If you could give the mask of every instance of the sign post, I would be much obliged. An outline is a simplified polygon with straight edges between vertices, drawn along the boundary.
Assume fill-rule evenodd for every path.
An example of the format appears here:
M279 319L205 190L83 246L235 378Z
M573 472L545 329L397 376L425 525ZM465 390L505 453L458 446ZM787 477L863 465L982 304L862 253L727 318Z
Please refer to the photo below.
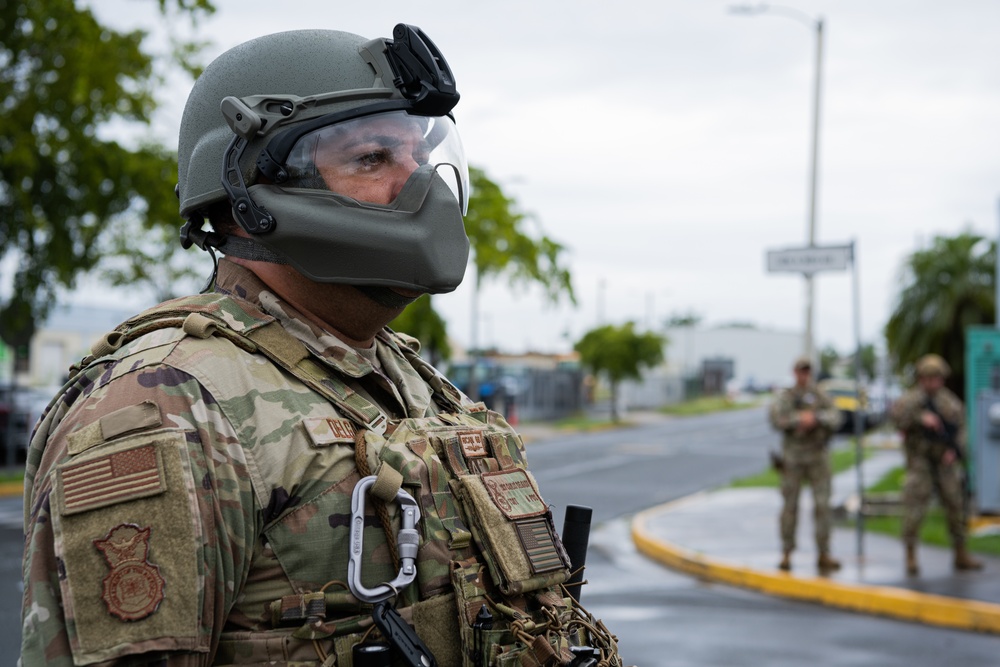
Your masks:
M848 245L836 246L811 246L767 251L767 268L770 273L790 272L802 274L809 277L816 273L824 271L843 271L852 268L855 347L854 367L855 371L855 388L858 400L858 409L855 414L854 421L858 505L857 528L857 555L860 560L863 556L864 511L864 487L862 470L863 454L862 439L866 415L865 407L862 402L862 396L860 380L861 370L860 315L857 263L855 253L855 241Z
M844 246L811 246L778 250L771 250L767 252L767 264L768 272L790 272L806 274L811 274L823 271L845 271L853 259L853 244Z

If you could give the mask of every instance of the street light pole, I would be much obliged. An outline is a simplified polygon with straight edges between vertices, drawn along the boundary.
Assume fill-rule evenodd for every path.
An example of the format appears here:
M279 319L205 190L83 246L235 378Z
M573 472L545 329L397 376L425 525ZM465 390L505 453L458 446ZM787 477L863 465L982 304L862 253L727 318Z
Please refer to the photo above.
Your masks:
M815 19L796 9L777 5L760 4L730 6L730 13L748 16L763 14L772 14L793 19L815 30L816 36L816 47L812 120L808 228L808 247L816 246L816 223L818 180L818 166L822 73L824 22L821 17ZM814 332L814 274L804 274L806 295L804 345L804 355L810 358L815 358Z
M824 19L820 18L815 21L816 39L816 50L811 155L810 198L808 244L811 247L815 246L816 236L816 220L819 140L822 76L823 36ZM805 355L809 358L814 358L815 353L813 324L814 320L814 274L806 274L806 308Z

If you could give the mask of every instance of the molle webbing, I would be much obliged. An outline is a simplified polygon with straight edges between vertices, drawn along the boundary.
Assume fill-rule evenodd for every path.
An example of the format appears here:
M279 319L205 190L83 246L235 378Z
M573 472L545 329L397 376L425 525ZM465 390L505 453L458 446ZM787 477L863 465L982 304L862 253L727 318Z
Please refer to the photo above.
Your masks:
M249 332L247 337L256 345L259 351L300 380L334 403L365 428L381 433L385 431L388 421L383 412L359 394L351 389L333 373L314 360L308 348L300 341L285 331L277 321L273 320L266 325Z
M376 433L384 433L388 422L387 417L379 408L353 390L331 370L315 359L306 345L286 331L277 320L249 304L241 303L223 294L212 293L186 297L161 304L127 321L99 340L92 348L91 354L71 370L72 375L100 358L113 353L129 342L149 333L166 328L180 328L190 336L203 339L215 335L223 337L247 352L264 354L275 363L342 409L351 420ZM435 398L450 409L461 410L461 395L412 350L401 343L399 348L432 389Z

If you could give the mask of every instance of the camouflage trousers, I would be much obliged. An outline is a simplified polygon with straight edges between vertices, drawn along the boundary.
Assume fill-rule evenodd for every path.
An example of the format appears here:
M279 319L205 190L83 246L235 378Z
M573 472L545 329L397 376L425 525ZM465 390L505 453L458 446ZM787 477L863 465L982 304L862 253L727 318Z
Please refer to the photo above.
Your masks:
M786 452L781 483L781 492L784 502L780 517L780 533L783 551L795 550L796 542L796 532L800 491L804 482L811 486L814 509L814 532L818 553L829 553L831 522L830 502L831 488L831 472L826 449L807 457L792 457Z
M905 544L913 545L917 543L920 527L926 513L927 507L935 489L945 512L949 532L953 545L963 544L966 536L966 527L964 517L963 477L964 473L960 462L953 462L950 466L940 463L941 452L935 451L927 455L908 455L902 495L903 508L902 529L902 538ZM931 465L934 460L939 462L935 465Z

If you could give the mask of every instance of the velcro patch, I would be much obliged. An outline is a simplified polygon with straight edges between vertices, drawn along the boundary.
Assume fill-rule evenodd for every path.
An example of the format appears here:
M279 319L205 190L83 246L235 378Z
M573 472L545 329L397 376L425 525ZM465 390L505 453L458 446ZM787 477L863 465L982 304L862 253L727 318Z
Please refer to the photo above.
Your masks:
M525 471L521 469L515 469L496 472L482 473L481 478L484 485L491 498L497 507L510 520L536 516L545 513L546 509L545 505Z
M309 418L303 421L305 428L314 447L324 447L336 444L353 444L358 430L354 423L347 419L339 418Z
M486 457L488 453L483 436L482 431L469 431L458 433L463 453L466 458L471 458Z
M151 443L140 446L64 467L58 473L62 489L61 510L64 515L70 515L135 499L157 495L167 489L160 452Z
M534 574L538 574L560 569L564 566L547 521L544 517L515 522L517 532Z

